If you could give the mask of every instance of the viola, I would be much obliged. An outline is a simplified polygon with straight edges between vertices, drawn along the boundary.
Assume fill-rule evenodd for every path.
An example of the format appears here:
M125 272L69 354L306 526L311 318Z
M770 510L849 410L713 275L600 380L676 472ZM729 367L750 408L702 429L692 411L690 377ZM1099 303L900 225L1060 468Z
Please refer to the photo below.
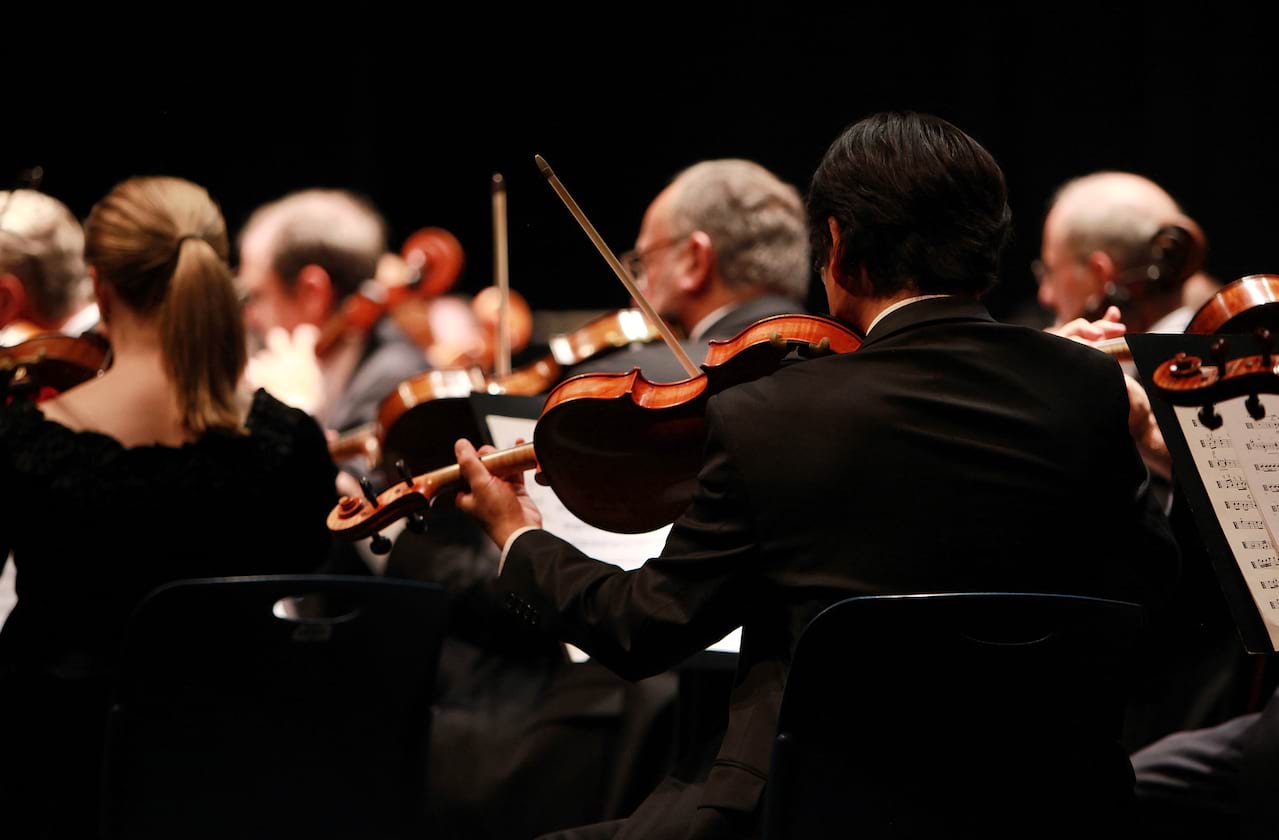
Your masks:
M709 397L725 388L767 375L794 352L803 357L855 351L862 340L849 329L831 319L801 315L782 315L760 320L729 341L712 341L700 374L674 383L651 383L638 372L588 374L567 379L550 392L535 428L533 443L485 456L482 460L495 475L510 475L536 467L538 482L551 487L569 511L592 526L620 533L641 533L672 522L691 502L705 442L704 408ZM410 476L378 496L344 497L329 515L328 526L335 536L351 541L368 536L400 518L419 514L437 495L460 485L461 471L456 465Z
M61 392L90 379L110 365L110 344L98 333L87 333L79 337L47 332L38 334L18 344L0 348L0 394L4 399L19 397L40 400Z

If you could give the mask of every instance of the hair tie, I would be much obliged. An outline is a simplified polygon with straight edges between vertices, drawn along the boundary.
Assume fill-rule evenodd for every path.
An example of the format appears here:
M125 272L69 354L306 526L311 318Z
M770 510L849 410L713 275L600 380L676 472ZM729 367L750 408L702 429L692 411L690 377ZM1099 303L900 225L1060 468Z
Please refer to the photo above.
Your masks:
M197 234L185 234L177 238L174 250L174 258L177 258L185 241L194 239L197 240L203 240L203 237Z

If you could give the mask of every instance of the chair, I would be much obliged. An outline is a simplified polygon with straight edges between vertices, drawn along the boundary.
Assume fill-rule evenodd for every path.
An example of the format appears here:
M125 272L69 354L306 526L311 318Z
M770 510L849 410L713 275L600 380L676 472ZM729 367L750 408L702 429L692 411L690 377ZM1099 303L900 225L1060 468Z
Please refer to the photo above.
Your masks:
M1125 700L1124 673L1144 623L1144 610L1137 605L1076 596L996 593L881 596L846 599L824 610L800 635L784 692L765 802L765 838L1055 837L1075 835L1081 827L1112 827L1125 817L1132 793L1132 768L1118 742Z
M338 838L396 838L423 835L431 696L446 617L446 593L432 584L342 576L271 576L178 581L151 592L131 618L109 724L103 783L103 830L110 838Z

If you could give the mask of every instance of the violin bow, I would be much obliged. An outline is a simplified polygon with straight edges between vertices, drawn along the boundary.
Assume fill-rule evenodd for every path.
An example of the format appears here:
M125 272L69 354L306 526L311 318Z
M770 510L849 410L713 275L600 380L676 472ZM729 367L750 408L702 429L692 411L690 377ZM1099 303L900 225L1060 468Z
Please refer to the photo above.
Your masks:
M500 173L495 173L492 178L492 210L493 216L495 275L499 291L498 344L495 362L495 374L498 378L509 376L511 371L510 301L505 181Z
M538 167L600 253L639 306L644 315L657 330L690 378L697 376L702 372L692 361L671 330L639 289L635 281L604 241L554 173L549 164L539 155L534 155Z

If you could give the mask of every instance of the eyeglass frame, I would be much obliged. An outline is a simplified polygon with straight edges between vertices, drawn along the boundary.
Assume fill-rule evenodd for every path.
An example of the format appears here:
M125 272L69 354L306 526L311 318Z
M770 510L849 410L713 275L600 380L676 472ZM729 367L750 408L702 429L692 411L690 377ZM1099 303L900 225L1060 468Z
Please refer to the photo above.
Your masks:
M642 249L631 249L619 255L618 259L631 275L636 278L646 273L644 258L652 254L675 245L681 244L688 240L692 234L686 234L678 237L669 237Z

